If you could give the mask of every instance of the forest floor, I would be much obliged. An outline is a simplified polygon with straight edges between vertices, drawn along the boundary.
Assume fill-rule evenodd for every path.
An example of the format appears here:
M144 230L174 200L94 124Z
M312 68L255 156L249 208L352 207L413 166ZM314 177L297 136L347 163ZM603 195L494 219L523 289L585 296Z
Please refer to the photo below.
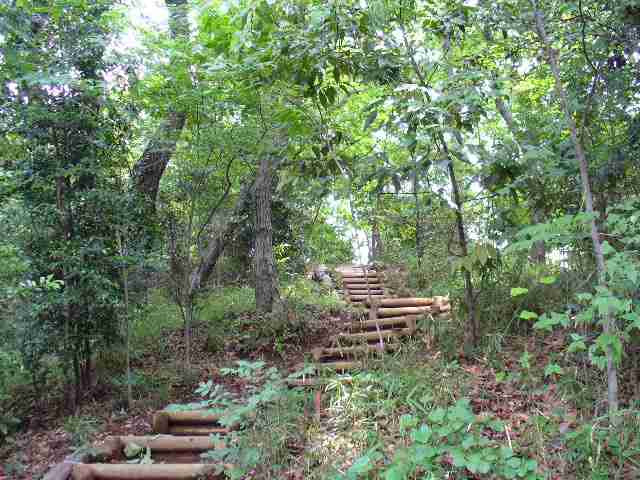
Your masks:
M305 410L304 426L294 423L283 426L286 463L278 473L248 475L242 478L329 478L337 472L344 472L368 449L374 436L389 457L406 442L399 427L403 415L412 411L410 397L417 396L434 406L451 404L463 397L470 399L474 414L495 416L506 424L504 431L496 434L495 440L512 447L522 456L535 459L547 479L584 478L578 465L598 449L597 463L612 453L607 440L576 448L570 438L587 419L581 406L594 400L585 397L577 377L586 374L578 368L570 375L544 374L550 359L559 357L566 342L561 333L549 336L530 335L504 338L499 347L469 359L451 349L443 350L431 333L421 332L412 339L407 347L367 373L366 381L342 382L339 376L323 394L323 416L319 421ZM38 479L51 467L81 445L99 441L110 435L144 434L149 432L152 413L171 403L187 403L197 399L194 391L200 382L213 381L240 398L248 397L256 389L251 379L222 375L220 369L232 365L239 359L264 360L266 364L287 372L304 360L304 351L332 333L336 313L323 312L314 317L315 328L299 333L300 344L283 348L278 342L254 346L250 355L234 341L224 341L224 347L212 352L209 323L201 323L194 328L193 374L185 376L177 359L183 358L183 336L179 325L165 326L155 338L163 341L135 356L134 370L137 378L135 407L127 413L122 408L122 389L112 382L99 385L74 416L64 416L63 404L32 401L27 429L12 436L0 451L0 479L25 480ZM245 312L235 312L232 317L245 319L244 326L234 333L236 340L244 338L259 321ZM637 478L632 464L619 461L620 479ZM373 392L366 385L371 379L384 394ZM592 429L587 432L596 438L598 432Z

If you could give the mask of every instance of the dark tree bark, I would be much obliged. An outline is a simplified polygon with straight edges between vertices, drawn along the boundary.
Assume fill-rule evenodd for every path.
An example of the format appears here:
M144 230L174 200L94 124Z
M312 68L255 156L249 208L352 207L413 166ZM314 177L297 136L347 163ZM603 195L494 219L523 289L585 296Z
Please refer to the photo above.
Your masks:
M256 233L255 248L255 259L256 309L261 312L271 312L275 301L279 298L277 282L277 274L275 266L273 251L272 212L271 204L272 196L272 176L271 159L269 155L264 155L260 162L256 183L256 219L255 229Z
M178 111L170 111L157 128L139 160L134 167L133 171L136 189L145 196L151 209L154 211L160 183L163 174L176 149L178 140L186 122L186 113ZM188 37L189 29L186 0L165 0L170 13L169 23L172 39Z
M382 253L382 244L379 226L378 219L374 216L372 227L371 240L371 244L370 261L374 262L379 260Z
M186 114L182 112L170 112L168 116L157 129L134 168L134 172L136 187L147 199L151 208L155 208L155 202L158 194L159 186L162 176L168 164L176 149L178 139L186 122Z

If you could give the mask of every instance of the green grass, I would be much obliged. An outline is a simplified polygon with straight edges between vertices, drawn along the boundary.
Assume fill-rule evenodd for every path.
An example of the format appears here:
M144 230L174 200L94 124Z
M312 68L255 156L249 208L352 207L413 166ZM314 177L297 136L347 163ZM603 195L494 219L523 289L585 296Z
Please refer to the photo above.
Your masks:
M156 349L161 343L163 331L170 330L175 330L181 328L183 321L178 308L176 304L170 300L162 290L158 289L150 292L149 305L132 318L131 342L134 354Z
M212 325L223 322L230 316L237 316L243 313L255 311L255 292L253 288L247 287L222 287L210 293L207 297L202 300L198 310L198 316L199 320L204 321Z

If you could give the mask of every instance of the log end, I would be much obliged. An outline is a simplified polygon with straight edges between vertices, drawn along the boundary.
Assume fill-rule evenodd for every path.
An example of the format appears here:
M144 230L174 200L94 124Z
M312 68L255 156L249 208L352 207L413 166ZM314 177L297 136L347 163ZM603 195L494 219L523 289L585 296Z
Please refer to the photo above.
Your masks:
M161 434L168 434L170 429L169 425L170 415L166 412L158 412L154 414L152 424L153 432Z
M74 466L71 475L71 480L94 480L93 470L90 465L79 464Z

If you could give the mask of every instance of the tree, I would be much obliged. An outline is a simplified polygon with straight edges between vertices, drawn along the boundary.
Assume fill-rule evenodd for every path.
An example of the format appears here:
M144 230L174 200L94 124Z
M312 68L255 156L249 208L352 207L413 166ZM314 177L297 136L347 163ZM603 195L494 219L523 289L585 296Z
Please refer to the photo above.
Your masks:
M26 9L11 10L13 23L2 69L4 79L10 78L16 86L4 100L3 108L14 120L4 126L3 134L21 138L25 153L11 167L16 174L16 192L28 213L16 227L21 229L20 248L29 262L29 269L21 293L23 299L16 314L22 353L37 388L42 389L48 371L42 361L46 354L55 354L61 359L67 381L67 405L75 409L93 382L92 361L96 352L118 341L117 306L121 299L113 259L117 251L113 226L136 214L135 205L130 205L118 179L124 170L125 150L130 120L115 94L108 98L102 86L100 72L109 70L111 66L105 59L105 48L112 33L110 23L102 20L111 14L111 3L95 2L89 6L56 4L43 13L37 6L29 4Z
M267 152L260 161L255 187L256 207L256 239L255 246L256 304L257 310L263 312L271 312L274 305L278 300L277 273L274 262L273 247L273 236L271 216L272 174L272 160Z

